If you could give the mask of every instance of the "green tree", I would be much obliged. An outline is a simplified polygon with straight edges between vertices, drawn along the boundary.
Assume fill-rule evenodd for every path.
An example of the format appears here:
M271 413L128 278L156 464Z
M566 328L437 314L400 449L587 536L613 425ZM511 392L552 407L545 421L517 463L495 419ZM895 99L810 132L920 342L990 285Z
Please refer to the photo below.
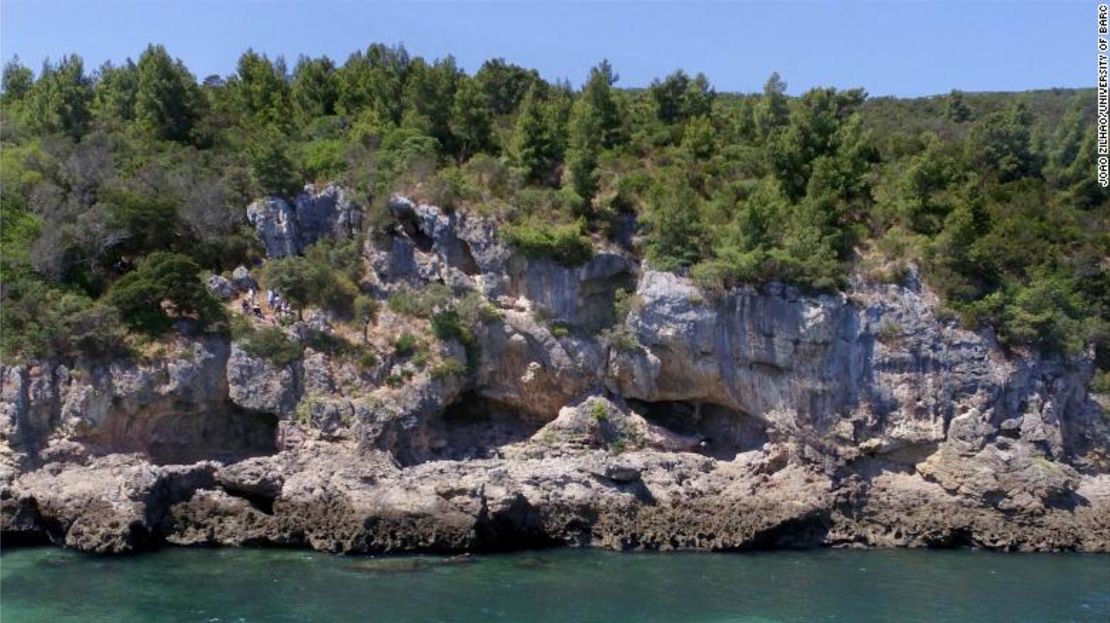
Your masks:
M400 124L406 101L402 94L413 62L403 46L391 47L380 44L372 44L365 53L359 52L351 55L341 69L337 72L338 82L337 111L351 117L357 117L368 110L379 119L394 124Z
M134 329L145 333L156 334L166 331L172 326L173 320L164 306L169 303L178 317L196 314L202 321L213 319L218 315L219 306L211 297L199 277L200 267L190 258L181 254L158 251L147 256L137 269L123 276L105 294L105 301L118 309L123 320Z
M136 103L139 86L138 67L129 59L124 65L115 66L108 62L99 69L94 93L93 110L96 117L100 120L112 123L124 123L133 121L136 117Z
M705 228L701 211L701 198L686 185L663 184L657 189L649 211L645 216L645 223L648 227L647 254L653 265L664 270L671 270L691 266L701 260L705 239Z
M1038 171L1036 159L1031 147L1031 119L1026 106L1015 104L1006 109L985 116L975 123L967 138L966 145L969 163L977 169L990 172L1002 182L1012 181L1024 177L1036 175Z
M542 82L536 70L528 70L516 65L506 63L504 59L497 58L485 61L473 78L485 94L490 110L496 115L507 115L513 113L521 103L531 87Z
M1006 311L1002 331L1004 340L1012 345L1030 346L1054 353L1074 354L1082 349L1083 339L1081 318L1084 312L1084 305L1069 279L1055 275L1041 274L1032 279L1027 287L1021 288Z
M464 76L460 80L459 85L455 93L450 115L450 129L458 148L459 160L466 160L476 153L490 150L492 143L492 117L486 97L477 82Z
M454 58L449 56L430 65L419 58L415 59L410 67L404 93L404 99L406 106L403 122L407 127L413 127L436 139L445 151L452 154L458 153L450 123L457 85L463 74L457 67Z
M714 153L716 149L717 132L710 118L704 114L693 118L688 121L684 130L682 144L683 149L696 159L703 160L710 158Z
M262 280L268 288L278 292L297 308L298 312L311 305L318 305L338 313L351 314L357 295L357 287L330 261L323 249L316 249L320 255L297 256L271 260L263 267Z
M540 99L537 87L533 86L528 92L522 104L515 124L511 148L511 154L514 164L521 170L528 181L541 184L550 184L559 161L559 148L545 102Z
M972 115L971 111L964 100L963 94L960 90L953 89L947 97L945 101L945 115L948 119L957 123L961 123L970 120Z
M335 115L338 97L339 80L334 63L328 57L312 58L302 55L298 60L293 72L290 91L294 111L300 124L304 125L315 118Z
M2 88L5 99L12 100L22 99L32 88L34 81L32 70L20 63L19 56L15 56L4 65L2 77Z
M256 133L247 147L247 158L250 165L252 179L259 190L266 194L290 195L296 192L301 184L295 173L295 167L289 156L290 148L288 140L279 129L271 125Z
M652 82L649 91L656 105L656 113L658 118L665 123L683 122L694 117L709 114L715 94L704 74L699 73L692 79L683 70L677 70L661 81L657 80Z
M579 97L592 109L592 114L597 117L597 124L600 135L600 143L603 148L609 149L623 142L626 138L624 131L622 113L613 86L619 78L607 60L603 61L591 69L588 79Z
M173 60L162 46L151 45L141 54L137 67L138 82L135 103L136 116L141 125L161 138L181 142L187 138L199 114L198 109L201 99L195 78L180 60Z
M787 83L782 80L776 71L768 79L763 88L763 94L753 112L756 131L761 140L766 140L778 129L786 125L789 118L788 100L786 94Z
M232 82L234 97L240 113L250 120L260 125L271 125L281 129L289 125L291 109L289 98L289 87L286 80L284 63L279 58L276 62L249 49L239 59L235 78Z
M90 117L90 107L93 94L91 80L85 73L82 59L75 55L68 55L55 65L46 60L39 78L28 93L28 113L30 125L44 133L65 133L75 138L82 136L87 130Z
M598 188L598 178L597 169L602 137L600 116L586 98L579 98L573 105L568 125L569 133L569 145L566 156L571 188L582 200L587 213Z

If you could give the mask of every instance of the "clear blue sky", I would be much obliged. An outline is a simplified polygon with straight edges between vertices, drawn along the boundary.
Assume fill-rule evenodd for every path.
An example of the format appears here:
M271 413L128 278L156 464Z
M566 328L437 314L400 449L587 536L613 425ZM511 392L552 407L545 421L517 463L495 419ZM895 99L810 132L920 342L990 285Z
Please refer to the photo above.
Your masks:
M431 58L451 54L471 73L487 58L499 56L539 71L548 79L567 78L577 86L597 60L610 58L624 86L643 86L676 68L705 72L720 91L757 91L770 73L779 70L794 94L812 86L864 87L873 95L920 95L942 93L954 88L972 91L1095 86L1095 2L989 3L948 2L706 3L616 2L420 3L286 0L100 1L0 0L0 51L5 59L17 54L36 71L44 58L77 52L89 67L138 55L148 42L162 43L198 76L232 73L239 54L247 48L285 57L291 67L299 54L327 55L339 62L371 42L403 43L412 54Z

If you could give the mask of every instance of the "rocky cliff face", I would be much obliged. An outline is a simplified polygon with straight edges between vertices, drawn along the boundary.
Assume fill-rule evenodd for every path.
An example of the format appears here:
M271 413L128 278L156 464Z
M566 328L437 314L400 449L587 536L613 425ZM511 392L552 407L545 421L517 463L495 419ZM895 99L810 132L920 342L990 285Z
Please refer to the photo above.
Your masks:
M395 291L444 284L456 300L478 301L485 308L469 342L435 338L427 319L382 310L367 337L382 359L369 368L309 343L304 358L279 368L223 338L179 339L166 353L145 363L36 362L2 367L2 492L4 539L44 539L94 551L124 551L159 544L297 545L332 551L458 550L560 544L649 549L799 546L979 546L1006 549L1110 551L1110 434L1106 413L1087 391L1091 362L1007 357L990 339L938 318L931 294L912 277L894 286L857 282L845 294L813 296L779 285L711 293L674 274L652 271L621 246L603 247L583 266L524 258L499 241L493 221L395 197L389 207L396 221L392 234L367 241L365 288L383 300ZM318 193L309 188L292 205L275 199L252 204L248 212L271 258L296 254L323 235L351 235L362 211L331 185ZM405 331L427 339L429 363L422 366L391 352L390 340ZM340 321L313 314L287 329L292 336L342 334ZM231 282L211 284L230 297L244 273ZM618 290L627 291L626 305L614 306ZM466 370L432 364L467 361Z

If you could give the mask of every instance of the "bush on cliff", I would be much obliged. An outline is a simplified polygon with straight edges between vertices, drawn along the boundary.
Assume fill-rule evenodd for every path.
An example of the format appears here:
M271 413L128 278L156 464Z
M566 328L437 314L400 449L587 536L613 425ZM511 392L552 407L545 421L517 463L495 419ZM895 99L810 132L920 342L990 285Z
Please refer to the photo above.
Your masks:
M181 254L165 252L155 252L146 257L137 269L123 276L111 287L104 297L106 302L118 309L121 317L132 329L149 334L157 334L168 330L176 319L194 317L202 322L222 318L222 310L205 288L199 277L201 269L193 260Z
M584 222L580 220L569 224L554 224L534 219L518 224L512 224L504 226L502 233L507 241L529 257L550 259L567 266L576 266L586 262L593 256L593 246L588 236L583 234Z

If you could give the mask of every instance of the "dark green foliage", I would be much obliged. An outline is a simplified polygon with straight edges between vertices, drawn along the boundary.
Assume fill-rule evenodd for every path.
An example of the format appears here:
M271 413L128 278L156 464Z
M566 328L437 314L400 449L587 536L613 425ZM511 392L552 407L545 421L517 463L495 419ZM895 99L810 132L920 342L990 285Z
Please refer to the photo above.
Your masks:
M171 59L164 47L151 45L140 56L137 68L137 88L135 98L135 116L141 124L161 138L180 141L187 138L199 114L197 109L200 103L201 96L194 77L179 60Z
M201 320L214 320L221 316L220 310L199 279L200 267L189 257L179 254L167 252L155 252L148 255L137 269L125 275L112 285L104 297L104 301L118 309L121 317L132 329L150 334L157 334L168 330L172 325L173 319L194 316Z
M444 340L454 339L467 346L475 344L475 337L473 331L465 325L458 311L454 309L449 309L436 314L432 318L432 329L437 338Z
M2 79L2 88L5 98L16 100L23 98L32 88L34 81L33 73L30 69L19 62L18 55L4 64Z
M338 77L334 63L326 57L316 59L301 56L294 69L290 87L290 94L294 111L299 121L303 124L320 117L327 117L335 114L338 97Z
M665 123L672 123L685 121L697 116L709 115L715 94L706 76L700 72L692 79L683 70L678 70L661 80L652 81L650 92L656 104L658 118Z
M289 142L276 126L270 125L254 134L248 144L247 155L251 170L252 177L257 189L263 194L278 195L290 195L299 189L300 181L294 170L294 166L290 157L291 148Z
M292 108L290 102L289 86L286 80L284 61L273 62L266 55L260 55L249 49L239 58L235 79L230 83L235 104L242 115L257 126L273 126L281 128L287 127L291 120Z
M485 61L473 78L479 84L487 99L488 106L495 115L507 115L516 110L527 93L533 85L542 82L536 70L528 70L515 65L506 63L504 59L498 58Z
M94 116L106 125L117 123L133 122L136 118L136 105L139 89L139 72L137 67L130 59L124 64L116 67L109 62L104 64L98 71L98 77L94 92L93 109Z
M458 85L451 108L449 125L456 144L459 158L464 161L477 152L489 150L492 143L492 116L485 95L475 80L463 77Z
M946 102L945 116L950 120L957 123L961 123L970 119L972 115L971 111L964 100L963 92L953 89L948 96Z
M285 297L298 311L313 304L345 316L350 316L355 312L354 305L359 292L356 283L357 243L335 244L321 241L309 249L305 256L296 256L271 260L266 263L262 272L262 281L264 285Z
M20 279L4 283L4 308L0 318L0 351L6 359L35 359L83 356L96 359L107 358L125 352L124 331L116 308L81 295L52 288L34 280Z
M705 240L705 226L702 220L701 199L695 192L687 187L655 188L655 198L644 220L650 232L647 248L647 255L654 265L664 270L672 270L691 266L702 258Z
M91 79L85 74L83 60L74 55L64 57L57 65L45 61L40 75L27 95L27 112L29 124L42 133L64 133L76 138L84 134L87 129L90 118L90 107L93 95Z
M1034 175L1037 171L1037 162L1030 145L1031 133L1031 119L1027 110L1018 103L1004 110L987 115L974 124L967 141L968 159L969 163L975 170L992 172L1002 182L1011 181Z
M522 172L528 181L540 184L551 184L560 156L560 146L555 134L554 122L551 109L539 96L537 87L533 85L522 102L514 130L511 153L514 163Z

